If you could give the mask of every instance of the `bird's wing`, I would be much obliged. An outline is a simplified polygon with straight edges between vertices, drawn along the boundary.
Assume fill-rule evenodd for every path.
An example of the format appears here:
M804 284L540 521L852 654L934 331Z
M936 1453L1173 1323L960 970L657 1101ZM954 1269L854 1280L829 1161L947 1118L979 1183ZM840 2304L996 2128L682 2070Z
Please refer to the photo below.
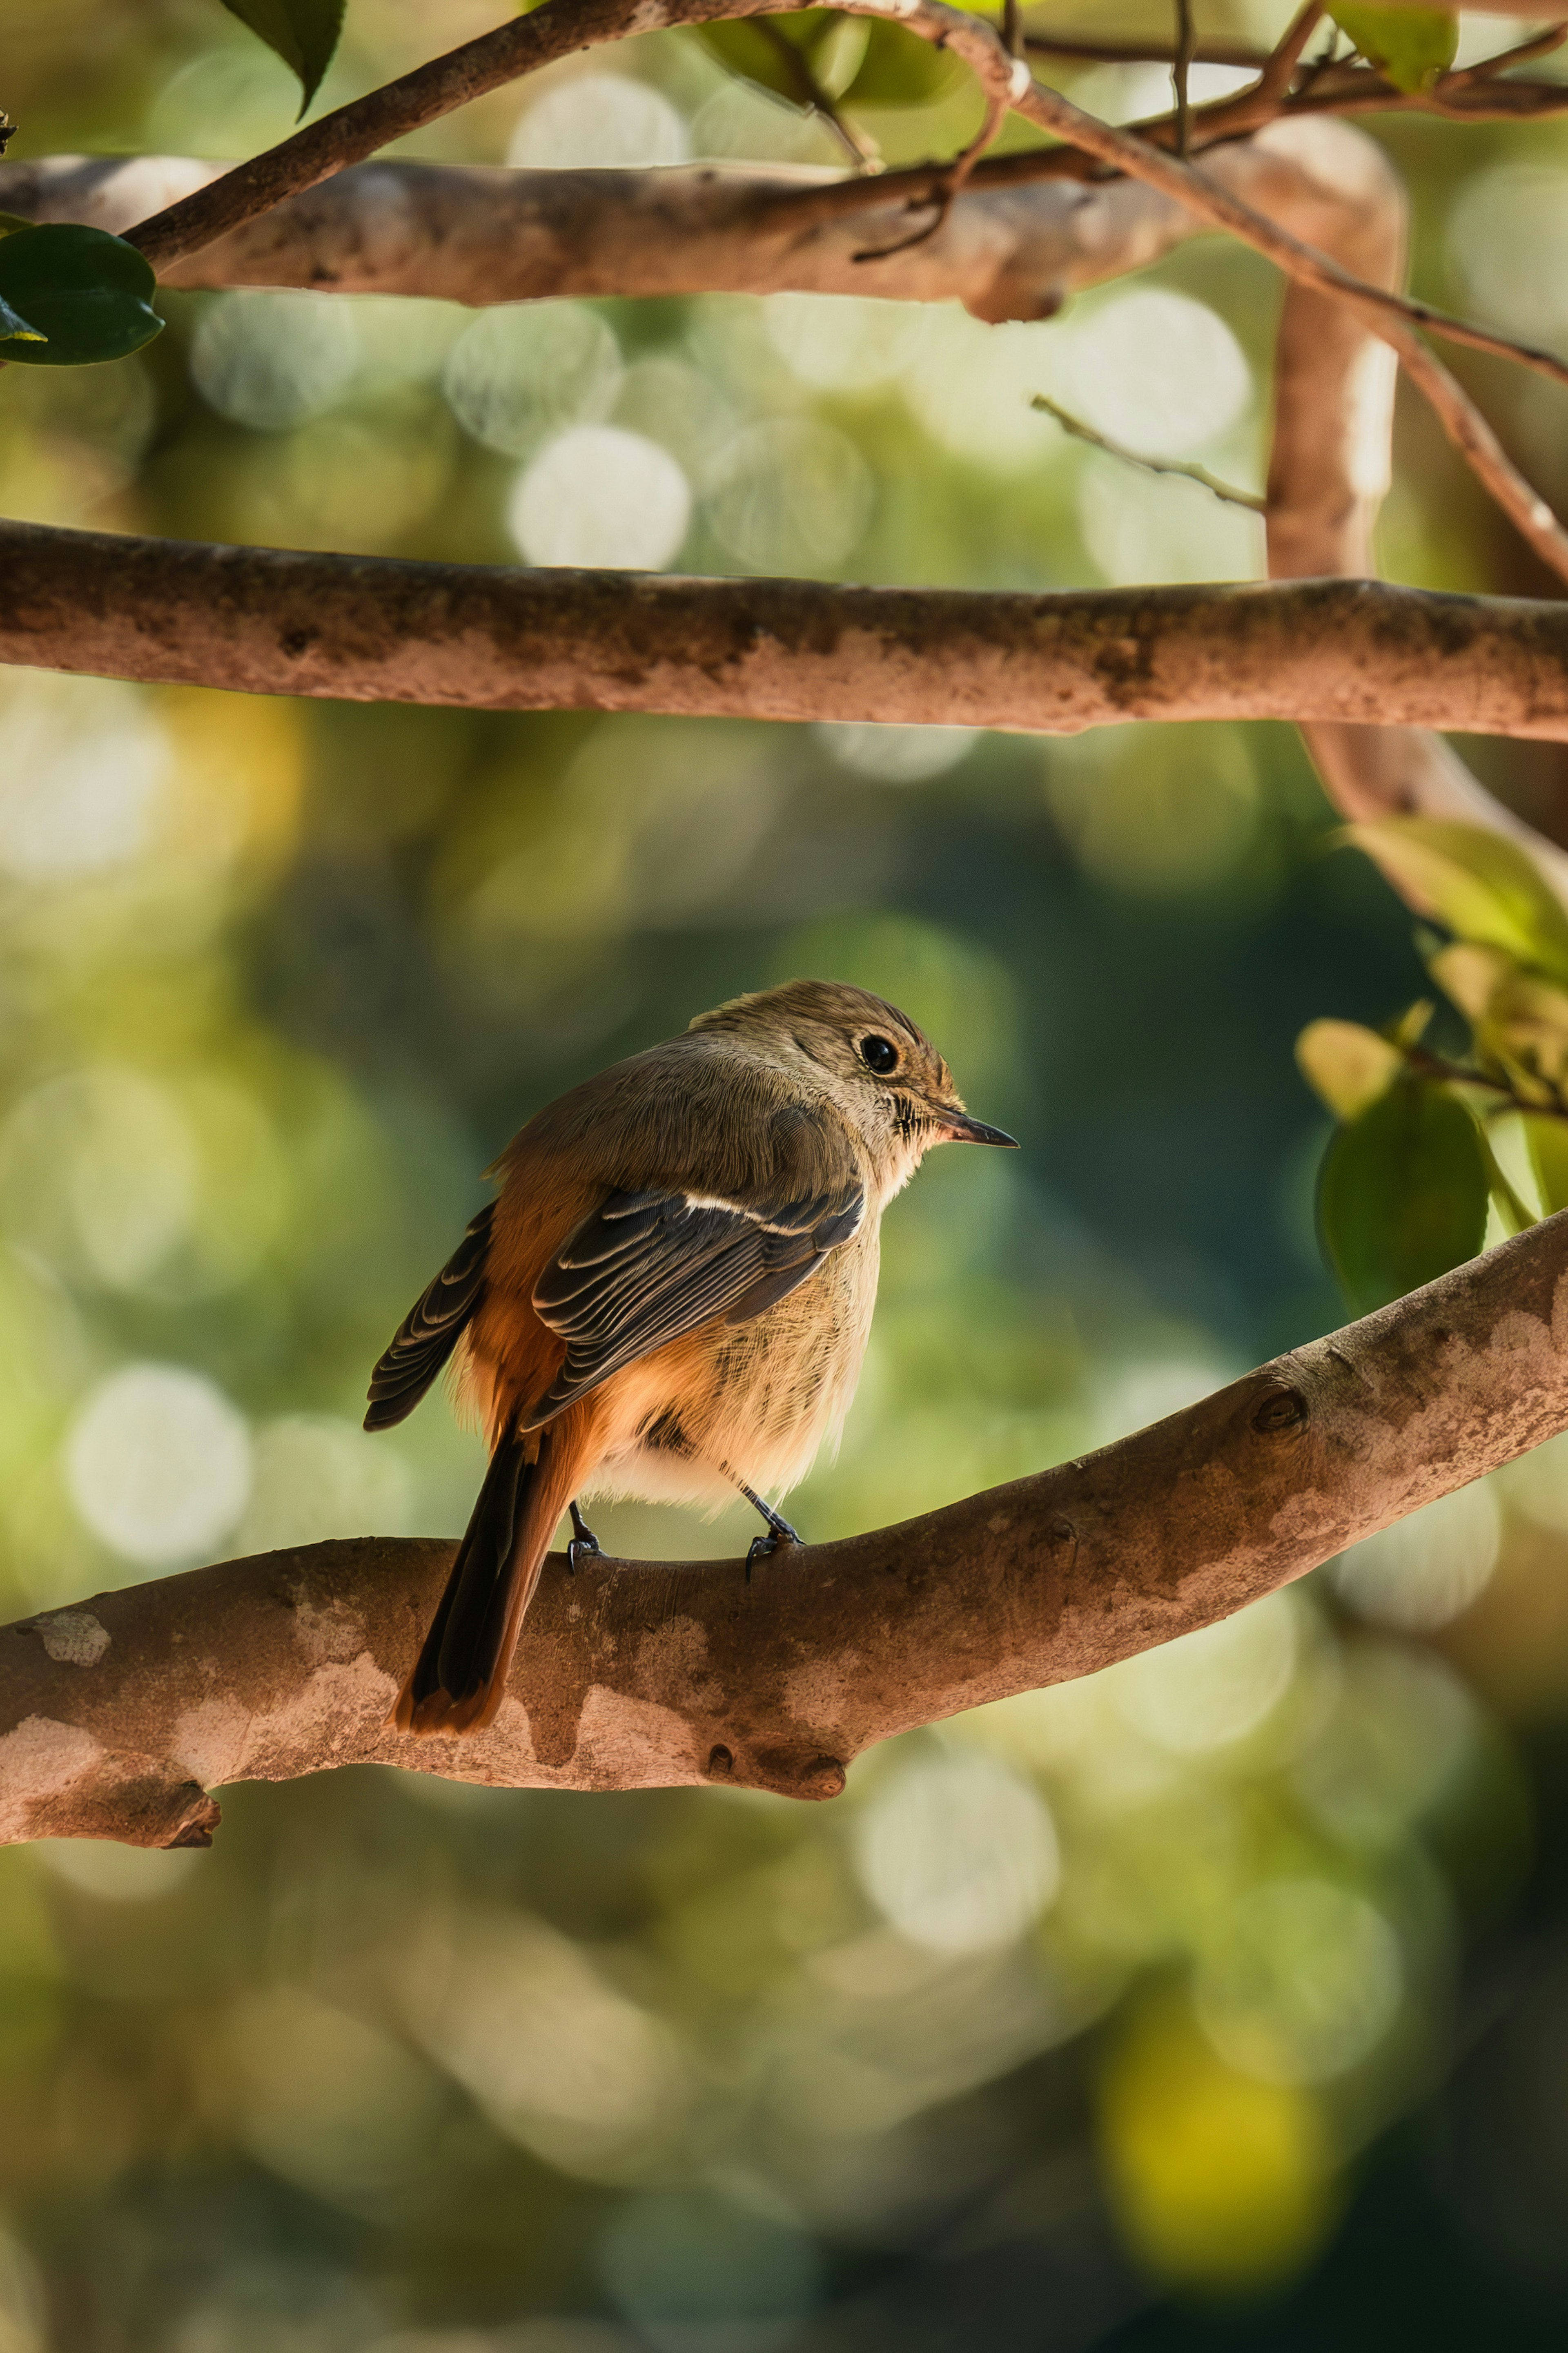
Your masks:
M458 1249L407 1315L373 1372L364 1429L374 1431L396 1425L415 1409L446 1363L478 1305L482 1292L494 1208L492 1201L471 1220Z
M865 1216L865 1197L858 1177L847 1168L842 1184L791 1200L722 1198L679 1190L614 1191L578 1226L536 1283L531 1304L543 1323L567 1341L567 1355L553 1385L519 1426L537 1428L625 1366L716 1318L741 1324L764 1313L815 1272L830 1250L853 1238Z

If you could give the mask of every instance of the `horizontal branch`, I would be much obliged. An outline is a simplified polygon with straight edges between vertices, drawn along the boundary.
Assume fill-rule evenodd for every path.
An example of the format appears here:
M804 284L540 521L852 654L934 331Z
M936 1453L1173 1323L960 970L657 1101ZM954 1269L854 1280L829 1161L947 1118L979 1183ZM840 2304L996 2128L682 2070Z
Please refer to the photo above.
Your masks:
M273 286L437 298L479 307L529 299L807 290L936 302L955 298L985 321L1047 317L1074 292L1151 262L1205 226L1167 198L1125 179L1088 186L1061 180L1026 187L971 181L935 235L870 267L857 259L868 245L892 244L908 234L907 195L818 216L811 203L844 185L830 174L782 167L704 164L662 169L521 171L406 163L398 159L351 168L172 266L164 282L181 289ZM0 206L34 220L79 220L119 235L153 205L207 185L224 167L177 157L66 158L0 164ZM1237 147L1226 157L1225 175L1251 190L1268 172L1255 147Z
M1568 741L1568 604L1444 595L1349 579L1029 594L847 586L815 582L460 565L190 543L0 522L0 662L251 692L500 709L596 709L765 719L889 721L1063 733L1128 720L1269 718L1427 727Z
M1568 1428L1568 1213L1563 1213L1390 1308L1273 1362L1196 1405L1094 1454L875 1534L779 1556L747 1580L741 1562L692 1564L547 1563L497 1723L471 1740L412 1740L386 1731L385 1718L451 1563L450 1543L370 1538L276 1553L109 1593L0 1630L0 1841L79 1834L147 1845L206 1844L219 1817L210 1788L373 1761L494 1785L596 1788L712 1783L817 1799L837 1795L853 1757L892 1734L1005 1696L1077 1677L1231 1614L1353 1543Z

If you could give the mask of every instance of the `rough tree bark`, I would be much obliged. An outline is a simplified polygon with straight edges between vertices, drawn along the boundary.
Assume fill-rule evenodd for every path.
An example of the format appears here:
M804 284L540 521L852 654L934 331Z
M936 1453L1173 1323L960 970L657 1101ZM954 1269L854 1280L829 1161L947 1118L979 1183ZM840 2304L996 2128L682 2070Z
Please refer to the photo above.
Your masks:
M244 691L504 709L587 708L780 720L873 720L1063 733L1134 719L1400 720L1546 741L1568 738L1568 604L1460 597L1352 579L1033 594L866 588L778 579L709 580L606 571L530 571L202 545L0 522L0 660L145 681L226 686Z

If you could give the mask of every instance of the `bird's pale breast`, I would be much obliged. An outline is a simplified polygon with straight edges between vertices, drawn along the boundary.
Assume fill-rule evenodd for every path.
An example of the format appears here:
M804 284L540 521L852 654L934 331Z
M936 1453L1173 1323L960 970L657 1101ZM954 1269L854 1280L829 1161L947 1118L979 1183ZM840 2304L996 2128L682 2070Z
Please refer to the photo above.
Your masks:
M588 1492L650 1500L724 1502L741 1482L775 1499L803 1479L826 1439L836 1440L854 1394L868 1335L878 1285L879 1214L869 1208L862 1229L779 1304L743 1325L708 1324L616 1375L605 1457Z

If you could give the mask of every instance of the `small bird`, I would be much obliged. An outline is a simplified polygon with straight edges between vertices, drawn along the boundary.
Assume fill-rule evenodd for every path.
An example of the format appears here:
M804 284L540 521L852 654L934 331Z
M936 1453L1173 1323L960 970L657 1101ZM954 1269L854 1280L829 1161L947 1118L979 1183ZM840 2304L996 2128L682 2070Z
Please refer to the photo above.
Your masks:
M537 1113L493 1166L501 1187L402 1324L374 1371L365 1429L389 1429L409 1414L457 1350L458 1398L482 1423L490 1461L446 1589L389 1722L413 1735L454 1736L485 1727L499 1710L521 1622L563 1512L571 1514L568 1567L599 1549L580 1508L593 1495L718 1503L742 1495L766 1522L749 1561L801 1538L763 1495L781 1495L805 1474L824 1438L840 1428L858 1377L876 1297L880 1215L932 1145L955 1140L1012 1147L1015 1139L967 1114L944 1060L909 1018L879 997L846 984L798 979L700 1014L683 1035L618 1063Z

